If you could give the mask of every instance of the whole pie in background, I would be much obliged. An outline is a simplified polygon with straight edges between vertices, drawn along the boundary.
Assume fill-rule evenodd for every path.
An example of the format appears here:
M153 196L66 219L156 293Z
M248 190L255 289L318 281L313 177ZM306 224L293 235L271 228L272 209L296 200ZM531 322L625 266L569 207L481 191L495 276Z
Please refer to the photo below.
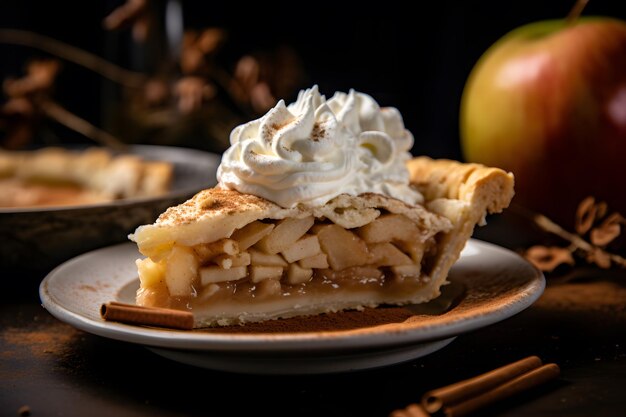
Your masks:
M70 150L58 147L48 147L33 151L0 151L0 207L31 207L79 205L104 203L124 198L161 196L169 191L173 177L173 166L170 162L160 161L149 161L137 155L123 154L114 154L107 149L94 147L83 150Z

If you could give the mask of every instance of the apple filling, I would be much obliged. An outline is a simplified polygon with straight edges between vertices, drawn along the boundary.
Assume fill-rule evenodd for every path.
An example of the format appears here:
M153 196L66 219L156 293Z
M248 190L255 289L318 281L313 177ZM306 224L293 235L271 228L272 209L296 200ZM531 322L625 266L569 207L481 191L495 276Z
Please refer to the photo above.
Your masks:
M307 304L307 298L323 299L330 303L352 297L374 304L391 300L399 303L430 281L428 266L432 264L437 236L422 241L424 234L418 225L402 214L384 213L373 221L358 228L346 229L323 218L286 218L278 221L256 220L237 230L228 238L190 246L175 245L164 249L159 255L137 261L141 287L136 298L139 305L187 309L218 317L241 313L252 314L256 312L290 310Z

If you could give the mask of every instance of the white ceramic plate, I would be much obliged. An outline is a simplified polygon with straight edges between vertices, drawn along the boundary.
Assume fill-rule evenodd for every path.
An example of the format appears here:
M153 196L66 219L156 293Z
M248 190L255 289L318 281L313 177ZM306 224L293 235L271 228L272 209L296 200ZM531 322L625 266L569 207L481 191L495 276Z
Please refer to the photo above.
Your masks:
M485 242L470 240L449 276L450 285L444 286L442 296L427 304L404 307L382 308L367 312L349 312L326 316L327 320L313 319L288 319L271 331L257 325L189 331L181 331L129 325L103 321L100 316L100 306L108 301L134 302L134 294L139 285L134 260L141 257L133 243L121 244L86 253L62 264L50 273L40 284L40 297L45 308L57 318L85 331L101 336L144 345L159 355L190 365L226 371L264 374L325 373L373 368L403 362L429 354L447 345L458 335L501 321L518 313L532 304L543 292L545 281L541 273L514 252ZM370 317L367 324L359 320L366 314Z

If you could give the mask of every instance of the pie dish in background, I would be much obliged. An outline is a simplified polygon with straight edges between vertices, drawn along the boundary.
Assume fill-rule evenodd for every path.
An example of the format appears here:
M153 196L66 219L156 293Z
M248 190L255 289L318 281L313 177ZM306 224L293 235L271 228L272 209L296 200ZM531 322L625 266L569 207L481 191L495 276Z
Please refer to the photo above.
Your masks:
M173 164L173 173L169 190L156 196L123 196L112 201L52 207L0 207L0 237L3 243L0 247L0 267L4 273L39 277L67 259L90 250L127 240L127 236L137 225L152 221L167 207L180 203L202 189L215 184L215 175L219 159L218 155L196 150L163 146L131 145L125 154L138 157L146 161L158 161Z
M108 149L100 147L72 150L59 147L46 147L30 151L10 151L0 150L0 207L48 207L99 204L122 199L141 197L157 197L167 193L170 189L174 173L174 165L168 161L143 159L139 154L114 153Z

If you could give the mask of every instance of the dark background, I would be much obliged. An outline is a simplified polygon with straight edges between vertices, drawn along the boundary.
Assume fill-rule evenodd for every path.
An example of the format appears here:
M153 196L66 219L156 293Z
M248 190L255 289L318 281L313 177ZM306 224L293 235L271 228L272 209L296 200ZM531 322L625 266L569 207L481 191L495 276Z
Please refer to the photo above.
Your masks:
M242 54L286 44L296 50L302 60L306 74L301 87L318 84L322 93L331 96L335 90L346 91L351 88L370 94L382 105L391 105L398 108L416 139L413 153L461 159L458 134L458 109L465 81L476 61L489 46L508 31L520 25L538 20L565 17L574 2L570 0L532 1L463 1L441 0L419 4L416 12L411 11L408 2L392 1L381 2L375 7L364 4L357 6L328 1L304 2L256 2L255 6L236 2L182 2L186 28L217 26L229 30L228 41L220 56L226 69L232 69L236 58ZM102 19L122 1L45 2L5 0L0 3L0 27L31 30L87 50L130 68L134 66L128 32L107 33L102 27ZM111 94L111 84L103 84L102 78L82 68L69 64L64 66L55 94L56 99L67 108L95 124L107 128L102 105L120 97ZM19 76L28 57L45 55L29 48L0 44L0 77ZM626 1L592 0L583 15L603 15L626 19ZM62 140L80 141L85 139L58 126L52 126Z

